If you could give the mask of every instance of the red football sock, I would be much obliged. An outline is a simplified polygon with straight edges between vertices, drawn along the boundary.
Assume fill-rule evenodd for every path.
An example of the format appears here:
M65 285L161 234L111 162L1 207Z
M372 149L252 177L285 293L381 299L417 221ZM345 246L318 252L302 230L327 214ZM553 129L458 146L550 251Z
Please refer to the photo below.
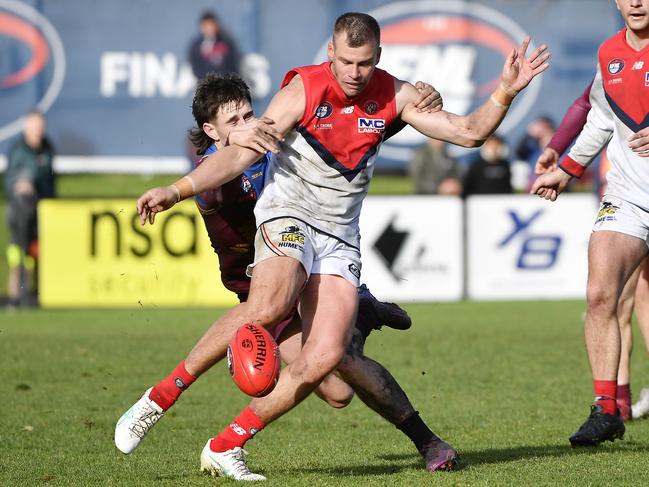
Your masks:
M153 400L157 404L165 411L169 409L176 401L185 389L187 389L197 378L190 374L185 367L185 361L182 361L173 371L169 376L153 387L149 395L149 399Z
M617 380L593 380L594 387L595 399L595 404L600 405L603 413L608 414L615 415L617 407L616 403L617 391Z
M223 452L237 447L241 447L258 432L265 427L265 423L247 406L240 415L222 432L216 437L211 440L210 445L210 449L215 452Z
M617 385L616 393L617 391L616 397L618 401L622 401L626 403L631 403L631 395L630 384L627 384L623 385Z

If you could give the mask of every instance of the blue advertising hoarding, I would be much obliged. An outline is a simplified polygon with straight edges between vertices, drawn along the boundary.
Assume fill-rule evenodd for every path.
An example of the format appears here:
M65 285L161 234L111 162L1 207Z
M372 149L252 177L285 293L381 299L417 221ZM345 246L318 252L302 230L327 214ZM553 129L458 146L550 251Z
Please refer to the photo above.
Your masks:
M504 56L528 34L536 45L546 42L552 51L552 66L516 101L500 132L512 143L522 135L529 120L546 113L558 121L570 103L582 92L594 75L598 45L623 25L613 2L606 0L493 0L489 1L447 0L390 1L380 0L246 0L232 1L113 0L109 2L89 2L80 0L38 1L0 0L0 153L4 154L20 129L21 117L35 106L46 112L50 133L61 159L66 157L78 171L111 170L128 172L183 171L190 151L185 135L192 122L190 107L194 81L187 54L190 41L197 33L198 18L206 9L215 11L243 54L242 70L253 88L255 109L261 114L289 68L326 60L325 49L335 17L348 10L371 12L381 23L383 52L380 67L407 81L429 81L443 94L446 109L463 115L483 102L497 83ZM401 167L422 139L421 135L406 130L383 147L377 168Z

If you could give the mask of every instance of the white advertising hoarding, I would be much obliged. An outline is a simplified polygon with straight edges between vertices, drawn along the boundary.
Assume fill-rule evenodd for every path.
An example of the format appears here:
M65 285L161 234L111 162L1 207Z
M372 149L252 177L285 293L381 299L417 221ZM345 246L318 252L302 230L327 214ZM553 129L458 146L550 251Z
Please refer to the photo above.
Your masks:
M361 218L362 281L368 285L374 295L383 300L406 302L411 301L445 301L458 300L463 297L463 230L462 201L455 197L408 196L404 197L368 197L363 206Z
M467 199L467 216L468 298L477 300L580 298L585 297L587 273L587 245L598 207L596 196L589 194L563 194L554 203L530 195L486 196L474 196Z

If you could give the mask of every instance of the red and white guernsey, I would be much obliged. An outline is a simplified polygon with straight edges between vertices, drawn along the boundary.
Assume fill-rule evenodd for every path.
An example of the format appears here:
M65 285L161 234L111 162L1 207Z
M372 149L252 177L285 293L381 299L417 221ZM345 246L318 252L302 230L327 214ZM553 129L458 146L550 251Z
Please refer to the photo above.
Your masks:
M569 154L560 165L566 172L579 177L601 149L610 140L607 151L611 167L606 176L608 184L607 194L623 199L649 212L649 159L641 157L633 152L628 146L628 137L649 125L649 46L637 51L626 42L626 28L602 43L598 55L598 68L590 93L590 102L592 107L588 115L587 122Z
M359 249L360 239L358 223L362 202L367 192L378 151L386 129L396 118L394 79L389 73L377 68L363 92L354 98L348 99L332 73L330 62L319 65L295 68L287 73L282 84L283 87L296 75L300 76L304 85L306 101L303 117L280 145L280 153L271 158L267 170L265 188L255 208L257 225L269 220L289 216L303 221L318 230L335 237Z

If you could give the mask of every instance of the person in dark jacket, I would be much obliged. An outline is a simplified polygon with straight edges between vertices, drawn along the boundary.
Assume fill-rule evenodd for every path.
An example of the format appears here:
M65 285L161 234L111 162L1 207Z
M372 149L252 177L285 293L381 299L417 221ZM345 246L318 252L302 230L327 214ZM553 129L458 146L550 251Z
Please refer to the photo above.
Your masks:
M37 253L37 209L38 201L43 198L51 198L55 196L55 179L52 166L54 154L53 146L45 135L46 123L43 114L37 110L26 114L23 134L12 146L8 155L8 165L5 177L5 190L7 197L7 221L9 229L9 244L7 248L7 258L9 270L7 287L10 307L30 304L30 293L36 292L34 275Z
M193 73L198 80L202 79L210 72L223 74L232 72L239 73L240 53L235 43L228 34L223 31L221 24L215 13L207 11L200 17L199 24L200 34L192 40L189 50L189 59Z
M471 163L465 177L464 186L464 196L468 196L476 194L507 194L512 193L511 174L510 165L507 158L508 148L504 140L499 136L494 134L487 139L481 149L479 154Z

